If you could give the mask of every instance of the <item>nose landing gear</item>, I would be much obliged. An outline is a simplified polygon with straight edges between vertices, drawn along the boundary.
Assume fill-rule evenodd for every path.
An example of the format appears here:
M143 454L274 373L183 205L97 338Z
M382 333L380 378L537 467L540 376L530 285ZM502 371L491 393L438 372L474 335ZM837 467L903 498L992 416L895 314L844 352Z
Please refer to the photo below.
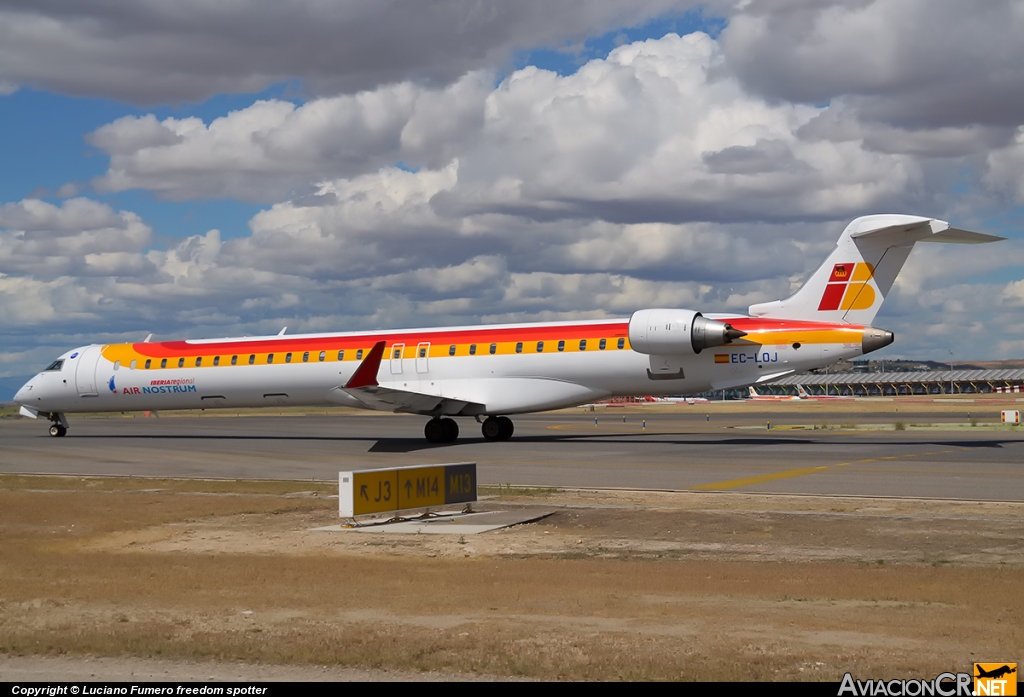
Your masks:
M503 441L508 440L512 437L514 430L514 424L508 417L500 416L490 416L483 422L481 430L485 439L492 441Z
M431 443L452 443L458 438L459 432L458 424L452 418L435 418L428 421L424 429L425 438Z
M49 417L52 423L49 429L49 435L52 437L63 437L67 434L68 426L67 421L62 413L51 413Z

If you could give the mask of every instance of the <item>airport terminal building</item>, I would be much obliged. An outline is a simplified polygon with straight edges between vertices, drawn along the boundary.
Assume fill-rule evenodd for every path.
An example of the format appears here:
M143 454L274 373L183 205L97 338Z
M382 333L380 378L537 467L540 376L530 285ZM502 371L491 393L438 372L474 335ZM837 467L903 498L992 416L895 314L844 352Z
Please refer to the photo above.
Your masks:
M757 387L758 391L764 394L797 394L797 385L802 385L811 395L872 396L919 395L938 394L970 394L1004 392L1021 392L1024 388L1024 369L1004 369L988 370L973 369L969 370L939 370L896 372L825 372L791 375Z

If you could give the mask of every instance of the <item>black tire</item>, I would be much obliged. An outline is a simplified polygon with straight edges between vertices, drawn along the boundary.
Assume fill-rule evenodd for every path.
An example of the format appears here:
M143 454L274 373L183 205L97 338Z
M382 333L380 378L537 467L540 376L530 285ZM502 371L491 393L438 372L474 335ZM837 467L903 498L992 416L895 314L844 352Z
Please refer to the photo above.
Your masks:
M49 435L52 437L60 437L60 426L56 424L50 426L49 431Z
M502 427L499 419L492 416L486 419L482 424L481 429L483 437L489 441L494 441L501 440Z
M445 428L441 419L434 418L427 422L424 428L424 435L427 441L431 443L439 443L444 442Z
M443 426L443 441L441 442L450 443L456 441L459 435L459 428L457 422L450 418L445 418L440 420Z
M499 424L500 429L499 440L505 441L510 439L514 432L514 425L511 419L503 416L496 419Z

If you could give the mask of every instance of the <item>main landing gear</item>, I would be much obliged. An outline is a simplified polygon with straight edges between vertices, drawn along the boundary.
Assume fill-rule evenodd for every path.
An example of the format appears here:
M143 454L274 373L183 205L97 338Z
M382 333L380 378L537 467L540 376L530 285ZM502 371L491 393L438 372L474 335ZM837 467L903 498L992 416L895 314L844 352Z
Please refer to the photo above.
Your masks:
M459 430L457 423L452 418L439 418L435 417L428 421L424 429L425 438L431 443L449 443L453 442L458 438Z
M66 435L68 428L67 422L62 413L51 413L49 417L52 423L49 429L49 435L52 437L63 437Z
M433 417L425 426L424 434L428 442L438 444L454 442L459 436L459 428L456 422L450 418ZM514 430L513 422L508 417L500 416L490 416L482 422L482 434L487 441L503 441L508 440L512 437Z
M508 440L512 437L514 430L514 424L508 417L500 416L490 416L482 424L482 433L485 438L490 441L503 441Z

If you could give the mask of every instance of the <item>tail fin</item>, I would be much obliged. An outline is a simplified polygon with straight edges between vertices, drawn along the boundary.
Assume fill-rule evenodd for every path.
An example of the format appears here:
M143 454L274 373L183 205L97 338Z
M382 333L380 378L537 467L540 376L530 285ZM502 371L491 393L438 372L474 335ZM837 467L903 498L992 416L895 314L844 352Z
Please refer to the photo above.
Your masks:
M807 392L803 385L798 384L797 387L798 392L798 396L803 399L807 399L810 395Z
M751 316L784 319L794 319L869 325L876 315L915 243L920 242L982 243L1000 240L1004 238L952 228L947 222L931 218L903 215L873 215L858 218L847 226L832 253L803 286L790 298L749 306Z
M756 397L760 396L755 390L753 386L749 386L751 387L748 387L750 397Z

